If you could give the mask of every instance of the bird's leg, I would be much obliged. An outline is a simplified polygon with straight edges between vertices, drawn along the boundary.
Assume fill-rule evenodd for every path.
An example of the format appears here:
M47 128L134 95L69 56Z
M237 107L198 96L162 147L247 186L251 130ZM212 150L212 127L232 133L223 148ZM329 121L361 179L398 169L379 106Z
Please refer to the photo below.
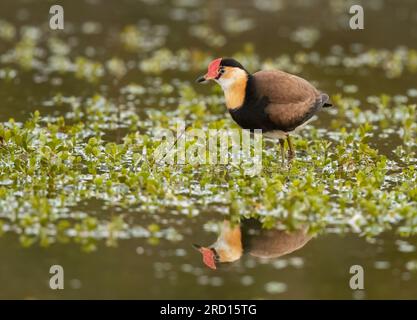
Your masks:
M290 136L288 134L287 139L287 141L289 149L288 154L289 160L292 160L295 156L295 150Z
M282 165L284 165L285 161L285 151L284 147L285 141L284 139L279 139L280 146L280 150L281 154Z

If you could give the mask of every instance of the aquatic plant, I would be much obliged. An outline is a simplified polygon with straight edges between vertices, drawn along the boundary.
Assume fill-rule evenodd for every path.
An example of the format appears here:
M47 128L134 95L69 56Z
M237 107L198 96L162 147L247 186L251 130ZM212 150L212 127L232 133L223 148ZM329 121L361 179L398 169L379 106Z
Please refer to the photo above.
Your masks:
M392 229L402 236L414 235L417 229L417 206L416 165L417 137L415 89L410 87L403 96L385 94L360 97L354 83L337 82L343 93L333 95L332 100L336 107L324 113L316 128L310 127L295 141L299 153L290 166L283 166L279 160L278 145L264 140L261 175L246 175L244 166L233 165L185 164L160 165L154 158L154 152L162 142L155 138L158 130L173 129L182 120L189 128L214 129L238 129L229 117L225 117L223 99L217 88L196 93L189 76L208 62L214 55L197 48L181 48L173 50L163 47L169 31L164 27L143 22L121 28L115 41L121 46L119 54L99 58L82 51L71 52L77 46L61 37L48 37L41 28L18 28L5 21L0 21L0 35L8 48L1 56L0 80L7 86L28 76L48 85L48 94L36 105L43 110L19 120L10 119L0 123L0 233L17 233L23 245L28 246L37 242L44 246L57 242L75 241L88 251L96 249L95 241L104 239L108 245L115 245L118 239L147 238L152 245L162 239L174 241L182 239L182 225L190 218L200 215L216 215L236 221L249 217L258 218L266 229L278 225L283 229L291 230L306 226L311 234L334 232L354 232L370 238ZM234 56L252 71L261 68L279 68L295 73L325 66L329 73L348 67L350 71L377 70L393 78L414 73L417 69L415 50L403 47L391 50L361 50L347 53L343 48L333 47L324 55L312 50L261 58L252 44L246 44ZM250 21L234 15L222 24L227 32L238 33L251 27ZM207 43L208 26L203 23L190 30L191 36ZM217 33L207 45L215 47L224 43L224 35ZM85 33L90 35L101 29L96 26L85 26ZM68 80L75 86L65 90L59 85ZM191 140L185 142L188 151L199 142ZM262 0L257 5L261 7L272 5ZM303 38L304 31L295 36L297 41Z

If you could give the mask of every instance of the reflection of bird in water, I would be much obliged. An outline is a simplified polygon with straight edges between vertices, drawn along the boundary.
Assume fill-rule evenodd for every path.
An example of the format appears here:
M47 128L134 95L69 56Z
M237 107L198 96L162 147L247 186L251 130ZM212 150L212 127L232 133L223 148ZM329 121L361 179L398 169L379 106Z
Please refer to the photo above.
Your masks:
M251 130L261 129L267 137L279 140L281 147L281 157L284 162L284 144L286 138L289 149L289 158L291 159L295 156L295 152L290 135L299 130L312 120L314 115L322 109L332 106L328 95L319 91L306 80L297 76L278 70L259 71L251 75L237 60L229 58L219 58L212 61L208 67L208 72L196 80L201 83L212 80L220 84L225 94L226 104L231 116L240 127Z
M222 223L220 233L215 243L208 247L204 247L199 245L194 245L195 248L199 250L203 257L203 262L212 269L216 269L216 263L231 262L238 260L245 253L261 258L276 258L288 254L301 248L312 238L305 230L294 231L290 233L286 231L274 229L263 229L261 223L254 219L248 219L243 221L240 225L233 226L230 222L226 220Z

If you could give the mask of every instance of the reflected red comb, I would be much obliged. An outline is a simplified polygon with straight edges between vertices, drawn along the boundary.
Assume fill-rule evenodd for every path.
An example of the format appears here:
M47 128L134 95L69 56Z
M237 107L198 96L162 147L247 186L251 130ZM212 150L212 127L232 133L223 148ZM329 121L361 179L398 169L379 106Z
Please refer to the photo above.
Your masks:
M200 248L200 252L201 252L203 256L203 260L204 264L210 268L215 270L216 269L215 260L215 255L213 251L211 249L207 248Z
M206 77L210 78L214 78L217 76L218 70L220 66L222 59L223 58L219 58L214 60L209 64L208 69L208 71L206 75Z

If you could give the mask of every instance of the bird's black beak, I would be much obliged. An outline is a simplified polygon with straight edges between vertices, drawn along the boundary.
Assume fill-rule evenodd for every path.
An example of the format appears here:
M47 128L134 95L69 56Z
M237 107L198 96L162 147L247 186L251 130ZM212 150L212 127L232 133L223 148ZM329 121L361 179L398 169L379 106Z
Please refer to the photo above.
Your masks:
M201 76L197 78L196 81L198 83L205 83L207 80L205 76Z
M193 248L197 250L199 250L203 247L200 245L196 244L192 244Z

